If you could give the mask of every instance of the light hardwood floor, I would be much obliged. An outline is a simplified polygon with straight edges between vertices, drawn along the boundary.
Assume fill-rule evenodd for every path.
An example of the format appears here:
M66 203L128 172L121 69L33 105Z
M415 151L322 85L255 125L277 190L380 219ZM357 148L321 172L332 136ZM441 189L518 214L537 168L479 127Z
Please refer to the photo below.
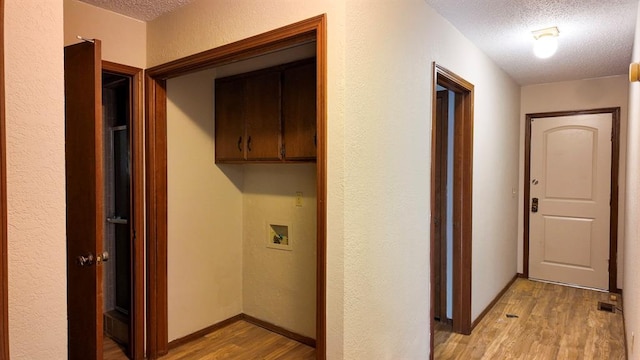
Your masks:
M196 340L171 350L161 360L204 360L223 359L227 360L262 359L284 359L307 360L315 359L315 349L257 326L244 321L238 321ZM105 338L105 360L122 360L127 359L121 350L117 351L118 345L109 339Z
M625 360L624 335L622 313L616 310L615 314L597 310L597 301L613 303L620 307L620 302L611 302L608 293L599 292L521 279L517 279L514 283L474 330L470 336L449 333L440 326L434 334L434 354L436 360L465 359L592 359ZM518 315L518 318L507 318L506 314Z

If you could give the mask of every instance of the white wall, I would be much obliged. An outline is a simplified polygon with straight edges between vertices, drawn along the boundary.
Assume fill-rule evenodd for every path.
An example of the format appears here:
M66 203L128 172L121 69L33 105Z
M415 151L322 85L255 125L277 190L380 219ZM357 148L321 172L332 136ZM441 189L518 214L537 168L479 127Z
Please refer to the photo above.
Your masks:
M347 1L346 55L345 168L345 200L344 205L345 253L345 358L426 358L428 353L429 299L429 223L430 143L432 60L448 68L475 85L474 122L473 229L473 257L472 316L477 317L516 273L517 200L510 191L518 184L518 143L519 87L503 72L446 21L420 0L404 1Z
M316 292L316 164L252 164L244 166L243 211L243 313L271 323L305 336L315 338ZM267 224L289 224L289 239L291 243L291 251L271 248L267 248ZM296 206L295 197L296 192L303 192L302 207Z
M9 330L11 359L62 359L67 358L65 186L63 43L63 7L61 1L39 1L5 0L4 18L5 34L7 172Z
M219 166L214 165L213 112L213 71L208 74L198 73L167 80L168 215L168 322L169 341L185 336L238 314L242 312L242 168L235 166Z
M626 193L625 222L624 267L625 276L624 281L624 308L625 330L627 338L627 351L630 359L637 359L640 355L640 349L634 335L640 336L640 277L640 261L640 214L640 83L634 82L629 85L629 111L627 139L627 166L626 181L627 189ZM632 62L640 62L640 8L639 11L632 58Z
M104 60L141 68L146 68L146 22L134 19L75 0L64 0L64 46L80 42L77 36L89 39L96 38L102 40L102 55Z
M619 182L618 262L618 287L621 288L623 283L623 257L625 237L624 230L625 196L625 188L627 128L627 102L629 89L627 75L609 77L524 86L521 91L520 130L520 146L519 150L520 164L520 179L524 177L524 141L526 114L531 113L574 110L581 110L610 107L620 107L620 126L621 132ZM523 193L524 185L521 180L519 185L518 224L518 272L523 273Z

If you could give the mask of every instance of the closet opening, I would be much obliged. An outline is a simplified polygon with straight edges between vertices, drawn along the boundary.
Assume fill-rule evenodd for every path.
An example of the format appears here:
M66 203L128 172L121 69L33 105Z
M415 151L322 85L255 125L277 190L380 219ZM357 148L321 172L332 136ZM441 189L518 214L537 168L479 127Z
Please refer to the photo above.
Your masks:
M172 207L172 191L181 189L171 185L171 173L177 166L187 170L188 162L172 160L172 138L179 135L171 118L171 112L193 115L199 110L192 106L185 106L191 99L171 99L175 85L201 71L220 71L223 66L237 64L262 56L266 56L307 44L315 49L315 128L312 145L317 155L315 162L293 160L294 144L286 140L287 127L281 128L285 152L276 152L256 134L271 134L274 129L262 123L247 123L247 127L254 132L228 138L227 149L232 153L240 153L242 158L214 164L214 151L217 157L221 152L211 143L209 153L199 151L197 156L206 156L210 170L214 165L228 180L228 191L223 196L232 196L241 189L245 189L242 204L255 203L253 187L262 187L269 183L277 188L296 177L286 175L295 172L309 173L313 190L298 189L297 185L287 186L287 206L295 206L300 202L303 209L311 207L314 211L312 233L315 240L310 258L295 260L304 264L315 259L315 264L309 276L316 281L305 281L315 289L312 301L312 332L305 337L315 341L317 359L325 359L326 200L326 17L322 15L165 64L147 69L147 120L146 124L147 166L147 225L148 243L147 356L152 359L167 353L169 348L236 321L245 320L266 326L273 325L287 329L279 319L263 321L249 310L230 306L217 307L219 322L202 321L200 331L186 328L175 317L175 297L168 295L184 284L185 277L178 278L168 267L180 250L172 250L176 242L172 238L172 218L176 219L176 212L192 210L188 208L178 209ZM224 239L220 247L237 247L237 242L257 239L261 251L278 258L282 262L289 251L296 252L296 242L302 239L296 232L302 228L291 216L280 216L279 212L268 210L267 218L259 219L243 214L260 234L243 240L223 235L235 226L230 220L214 236ZM231 90L246 91L247 97L268 88L267 93L284 94L269 85L278 75L263 74L241 86L229 86ZM193 142L212 136L210 127L195 124ZM295 278L301 276L293 269L287 268L271 279ZM225 208L219 196L211 204L217 211L231 213L232 207ZM292 311L301 301L287 304L260 304L276 309L283 306ZM257 68L224 75L235 76L247 72L268 70ZM262 161L260 164L233 164L233 162ZM272 272L275 267L267 266L257 272ZM203 88L210 92L214 85L210 80ZM241 111L263 113L250 106ZM314 193L317 200L307 201L306 196ZM238 277L238 272L229 271L229 278ZM214 95L204 95L210 103ZM250 179L243 176L247 173L253 173ZM218 110L210 109L208 117ZM226 131L215 127L215 133ZM199 211L193 211L193 216L200 216ZM270 197L272 189L263 194ZM203 91L196 91L199 97Z

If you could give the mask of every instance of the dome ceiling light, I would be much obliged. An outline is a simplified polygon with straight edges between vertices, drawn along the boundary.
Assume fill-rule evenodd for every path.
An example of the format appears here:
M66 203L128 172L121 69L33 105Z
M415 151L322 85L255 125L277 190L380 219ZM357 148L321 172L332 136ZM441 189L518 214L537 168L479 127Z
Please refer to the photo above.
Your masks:
M558 40L559 32L558 27L553 27L532 31L533 36L535 40L533 49L534 53L538 58L545 59L550 57L554 55L557 49L558 45Z

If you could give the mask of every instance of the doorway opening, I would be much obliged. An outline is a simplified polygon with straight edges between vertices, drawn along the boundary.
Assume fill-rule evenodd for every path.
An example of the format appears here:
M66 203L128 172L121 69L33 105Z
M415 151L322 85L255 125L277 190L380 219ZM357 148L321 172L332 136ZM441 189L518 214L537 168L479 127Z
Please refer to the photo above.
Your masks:
M326 17L322 15L310 19L168 63L147 70L146 152L147 228L148 239L147 256L148 275L147 290L147 358L154 359L168 352L167 246L167 219L168 213L167 190L167 80L176 77L250 58L298 45L315 41L316 51L316 124L317 135L316 182L316 312L316 358L325 359L325 318L326 230Z
M452 325L453 289L453 218L453 153L455 120L454 115L456 93L438 85L436 96L436 128L435 161L434 165L436 174L434 179L436 211L432 215L435 229L434 248L435 289L434 300L434 320L438 322L437 328L450 329Z
M103 328L105 339L104 353L107 359L111 352L123 351L129 358L138 359L143 358L143 241L141 229L142 224L141 171L141 115L137 113L140 109L140 76L141 70L103 61L102 83L103 138L104 154L104 206L106 218L104 228L104 248L110 259L104 262L103 281Z
M432 138L431 195L431 229L430 233L431 271L431 316L430 320L431 338L431 359L434 355L434 343L435 323L443 324L446 330L448 324L453 332L470 335L472 329L471 314L471 264L472 212L473 108L473 85L447 69L434 63L433 68Z

